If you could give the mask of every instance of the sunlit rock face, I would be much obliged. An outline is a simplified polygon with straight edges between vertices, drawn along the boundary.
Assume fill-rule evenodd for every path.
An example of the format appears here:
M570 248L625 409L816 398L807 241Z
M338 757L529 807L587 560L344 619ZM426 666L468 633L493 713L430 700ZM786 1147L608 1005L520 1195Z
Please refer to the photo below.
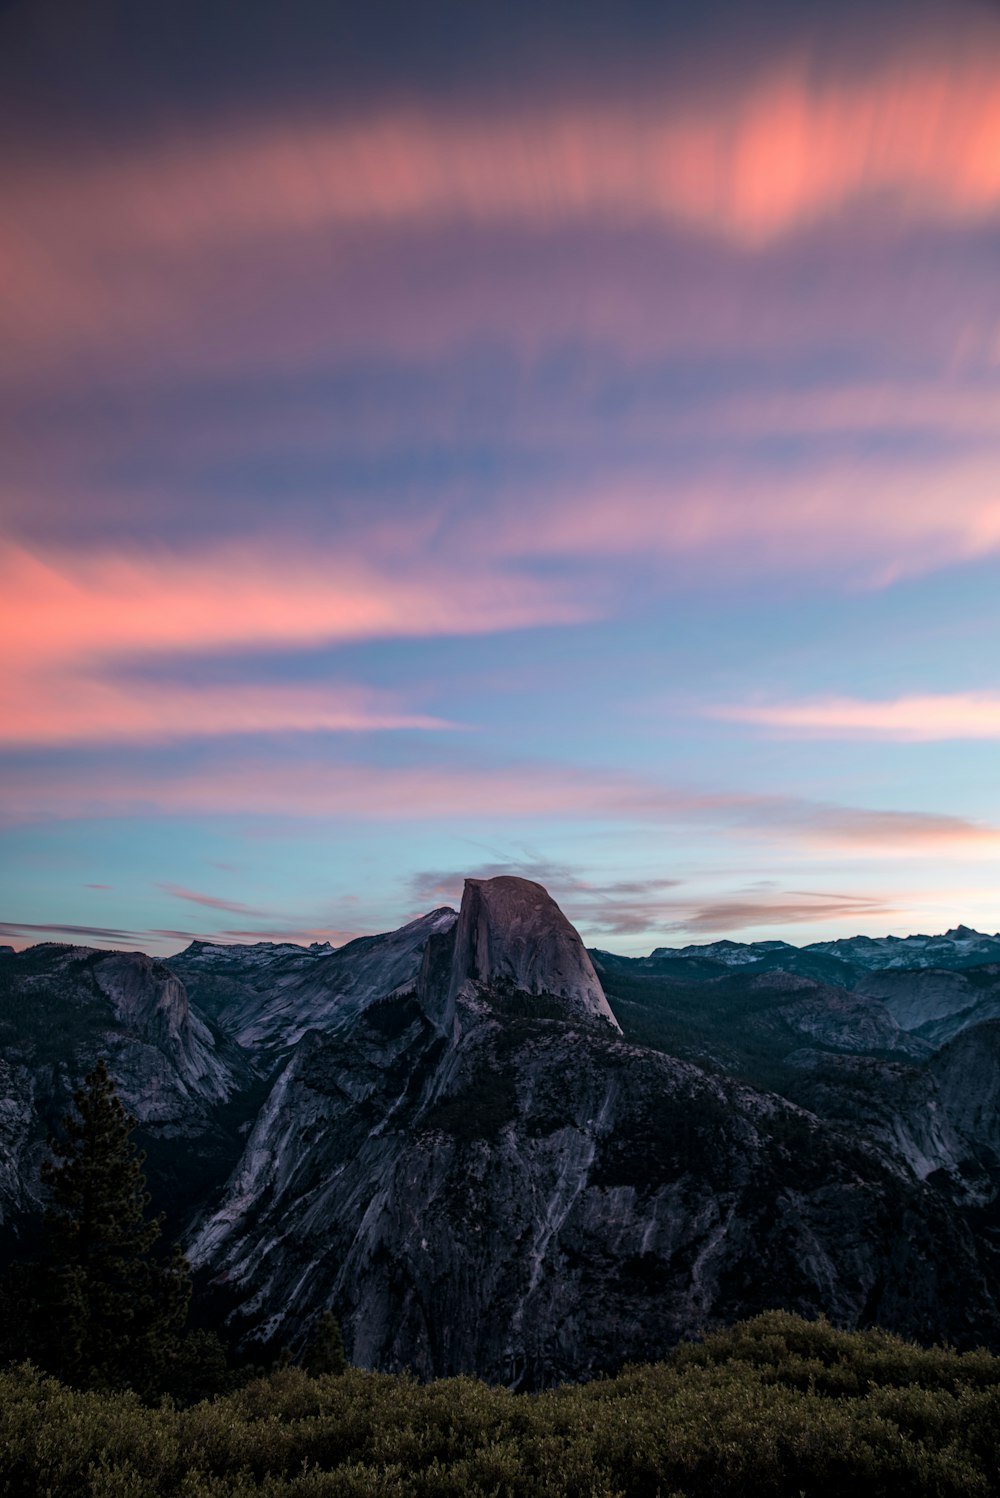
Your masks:
M469 983L497 989L507 988L528 995L542 995L561 1001L567 1017L584 1023L595 1022L620 1030L590 958L574 928L542 885L519 877L499 877L487 880L467 879L455 936L452 978L448 998L449 1007Z
M123 1102L140 1122L189 1121L209 1106L225 1099L241 1082L245 1064L237 1052L192 1009L183 983L160 961L140 953L111 952L58 944L43 944L3 959L1 1024L5 1058L36 1072L53 1071L67 1080L64 1090L75 1087L100 1056L108 1060Z

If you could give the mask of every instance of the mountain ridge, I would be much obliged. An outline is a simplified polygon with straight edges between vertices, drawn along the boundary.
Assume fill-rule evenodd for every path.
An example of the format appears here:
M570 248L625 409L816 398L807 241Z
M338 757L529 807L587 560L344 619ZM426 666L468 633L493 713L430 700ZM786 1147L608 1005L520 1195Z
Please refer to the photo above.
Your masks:
M300 1342L320 1309L336 1310L355 1361L375 1368L411 1367L423 1376L470 1371L523 1388L610 1371L625 1359L653 1358L694 1332L774 1304L855 1327L877 1320L915 1339L1000 1344L1000 1163L1000 965L965 962L982 935L959 927L918 947L954 968L861 966L876 939L842 955L775 942L660 949L644 959L589 952L542 885L502 876L467 882L460 912L441 906L400 928L343 945L193 943L170 960L49 944L0 957L0 1207L16 1226L35 1210L46 1123L100 1048L129 1100L137 1098L156 1191L169 1182L205 1304L223 1304L232 1336ZM222 1068L216 1097L182 1099L207 1054Z

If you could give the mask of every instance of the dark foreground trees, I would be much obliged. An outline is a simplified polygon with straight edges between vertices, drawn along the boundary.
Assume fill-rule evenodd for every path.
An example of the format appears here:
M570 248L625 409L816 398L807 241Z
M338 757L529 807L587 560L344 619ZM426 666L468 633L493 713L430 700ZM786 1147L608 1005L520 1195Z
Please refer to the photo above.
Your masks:
M141 1154L132 1138L136 1125L123 1106L104 1062L100 1060L74 1095L74 1111L64 1119L60 1136L49 1141L52 1158L42 1166L42 1179L51 1196L45 1218L47 1249L36 1262L14 1264L0 1278L0 1366L27 1360L79 1390L133 1390L148 1402L166 1394L185 1405L235 1389L274 1363L274 1350L250 1346L234 1368L217 1333L207 1330L184 1331L191 1294L191 1272L178 1246L160 1253L161 1219L150 1214ZM306 1367L314 1376L343 1372L346 1362L339 1326L329 1310L316 1318L302 1356ZM293 1354L285 1348L279 1362L291 1366Z
M319 1315L306 1343L301 1362L303 1369L311 1376L339 1375L345 1372L347 1365L342 1335L339 1324L331 1311L327 1310Z
M75 1112L64 1119L62 1137L49 1142L54 1158L43 1166L42 1177L51 1192L52 1205L46 1216L50 1248L38 1276L44 1322L40 1327L45 1364L66 1381L81 1387L101 1388L128 1387L147 1393L166 1386L170 1364L178 1359L191 1290L189 1269L178 1247L163 1259L153 1252L161 1233L161 1219L151 1217L142 1166L144 1158L131 1139L136 1122L129 1117L101 1060L74 1095Z

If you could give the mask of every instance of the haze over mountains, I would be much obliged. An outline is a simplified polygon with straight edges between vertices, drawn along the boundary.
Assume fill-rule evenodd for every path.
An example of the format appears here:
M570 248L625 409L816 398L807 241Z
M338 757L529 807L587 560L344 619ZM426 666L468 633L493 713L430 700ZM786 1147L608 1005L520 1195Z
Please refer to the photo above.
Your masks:
M141 1128L152 1188L234 1336L300 1341L319 1309L335 1308L356 1363L433 1375L467 1371L526 1388L594 1374L662 1351L700 1328L777 1304L853 1327L876 1321L917 1339L1000 1345L1000 939L959 927L940 936L858 938L809 944L716 942L627 958L585 947L542 886L521 878L468 880L459 912L441 906L398 930L339 946L192 944L170 960L49 943L0 956L0 1214L8 1254L29 1246L41 1199L38 1172L46 1138L83 1073L103 1054Z

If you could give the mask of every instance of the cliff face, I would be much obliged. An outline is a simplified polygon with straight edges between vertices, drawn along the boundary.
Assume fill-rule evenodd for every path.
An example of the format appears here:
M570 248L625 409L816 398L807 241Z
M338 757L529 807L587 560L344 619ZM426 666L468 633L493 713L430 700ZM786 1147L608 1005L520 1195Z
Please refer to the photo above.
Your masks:
M203 1280L223 1285L238 1333L299 1343L319 1309L335 1307L355 1362L434 1375L467 1371L528 1388L663 1354L677 1338L775 1304L851 1326L877 1321L915 1338L1000 1345L1000 1268L993 1225L1000 1196L1000 1024L968 1024L942 1047L927 1038L927 1025L979 1012L991 1002L989 972L959 974L961 993L928 1016L926 991L905 1002L905 974L893 972L885 998L753 962L665 956L649 963L587 955L571 926L540 885L505 878L467 883L460 914L440 909L398 930L339 948L194 946L170 962L59 946L0 957L0 1206L14 1223L35 1203L41 1141L85 1070L103 1054L143 1127L156 1189L173 1181L197 1219L186 1242Z
M357 939L338 949L318 945L307 949L284 946L223 947L211 948L199 943L169 962L170 969L182 977L194 995L213 1012L219 1024L246 1050L266 1060L289 1049L311 1028L330 1029L351 1020L368 1004L416 981L429 938L450 931L456 920L455 911L441 907L395 931Z
M443 1017L446 1028L456 998L478 984L490 988L509 988L528 995L543 995L559 1001L567 1016L584 1023L596 1022L620 1030L590 959L575 929L541 885L521 878L499 877L487 880L467 879L456 932L452 976Z
M857 987L861 995L881 1002L901 1027L920 1036L933 1045L940 1046L969 1026L1000 1017L1000 965L992 963L963 972L932 969L911 972L883 971L866 974Z
M425 1376L468 1371L524 1387L582 1377L631 1359L653 1357L703 1325L778 1304L854 1326L876 1319L918 1337L966 1341L1000 1336L1000 1312L984 1280L982 1246L948 1195L922 1178L889 1140L656 1051L627 1044L609 1022L564 932L532 887L505 881L469 882L456 928L430 941L413 989L369 1006L335 1031L304 1036L263 1110L221 1206L205 1220L189 1249L195 1264L225 1283L254 1330L295 1341L319 1309L332 1303L341 1315L354 1360L366 1366L413 1369ZM796 986L779 983L777 996L787 1007Z
M162 963L143 955L45 943L18 954L0 955L0 1138L4 1146L0 1176L0 1222L15 1220L19 1213L38 1206L40 1198L38 1171L48 1135L72 1105L72 1093L100 1056L106 1059L124 1104L142 1126L142 1144L151 1150L151 1171L164 1170L182 1186L187 1174L191 1209L198 1205L197 1188L205 1184L205 1172L224 1172L231 1168L234 1142L221 1136L216 1115L232 1098L252 1088L255 1078L246 1056L192 1010L183 984Z

